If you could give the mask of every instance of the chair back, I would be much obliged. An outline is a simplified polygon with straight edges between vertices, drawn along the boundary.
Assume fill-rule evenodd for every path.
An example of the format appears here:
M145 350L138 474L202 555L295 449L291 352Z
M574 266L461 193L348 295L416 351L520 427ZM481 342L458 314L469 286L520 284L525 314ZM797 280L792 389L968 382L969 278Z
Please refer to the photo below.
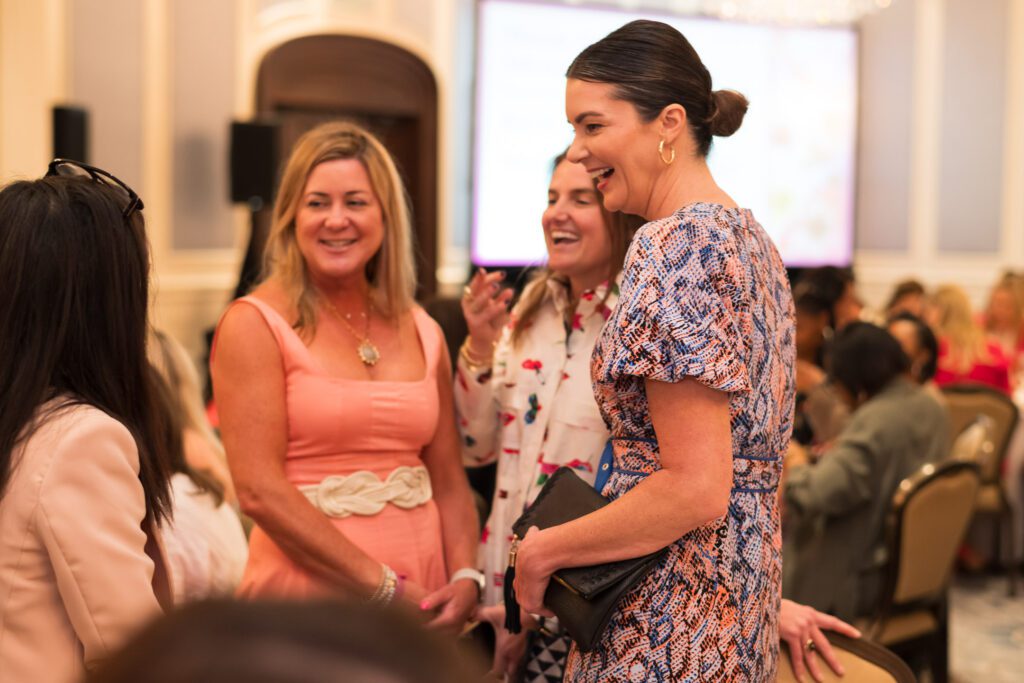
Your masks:
M1019 412L1012 399L1005 394L988 386L978 384L965 383L948 385L941 389L946 400L950 416L951 434L961 434L982 415L991 419L990 436L992 449L978 462L983 482L998 482L1005 453L1019 418Z
M938 602L948 583L958 550L972 516L976 498L981 484L978 465L962 461L948 461L940 464L926 464L914 474L902 481L893 499L888 521L889 567L881 612L882 618L894 607L924 601Z
M995 429L994 421L988 415L978 414L974 420L967 425L953 441L950 451L950 459L959 461L972 462L982 468L983 464L994 458L995 448L993 441L993 436Z
M822 658L818 657L819 668L824 675L824 682L841 681L854 681L860 683L916 683L916 678L906 663L891 651L884 647L867 639L853 639L827 630L825 633L837 658L844 668L845 676L841 677L834 673ZM780 650L777 682L782 683L792 683L797 680L793 671L787 643L783 642ZM818 656L814 653L807 653L808 656ZM805 676L805 680L809 680L810 676Z

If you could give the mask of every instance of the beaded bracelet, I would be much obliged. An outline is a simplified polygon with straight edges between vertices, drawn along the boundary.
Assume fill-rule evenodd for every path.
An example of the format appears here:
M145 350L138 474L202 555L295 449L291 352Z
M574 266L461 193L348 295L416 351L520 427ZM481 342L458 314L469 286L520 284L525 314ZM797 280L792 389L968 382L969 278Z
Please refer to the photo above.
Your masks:
M387 605L391 603L397 593L399 579L395 572L389 566L382 564L382 573L380 583L375 591L367 601L373 604Z

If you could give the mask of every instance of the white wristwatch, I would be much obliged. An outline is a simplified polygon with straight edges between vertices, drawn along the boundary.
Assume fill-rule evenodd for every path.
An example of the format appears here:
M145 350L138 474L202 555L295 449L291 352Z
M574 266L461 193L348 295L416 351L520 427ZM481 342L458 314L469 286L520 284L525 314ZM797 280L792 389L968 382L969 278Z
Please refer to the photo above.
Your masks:
M461 579L468 579L473 581L478 587L482 595L485 585L485 577L483 573L473 568L466 567L456 571L451 575L449 583L452 584Z

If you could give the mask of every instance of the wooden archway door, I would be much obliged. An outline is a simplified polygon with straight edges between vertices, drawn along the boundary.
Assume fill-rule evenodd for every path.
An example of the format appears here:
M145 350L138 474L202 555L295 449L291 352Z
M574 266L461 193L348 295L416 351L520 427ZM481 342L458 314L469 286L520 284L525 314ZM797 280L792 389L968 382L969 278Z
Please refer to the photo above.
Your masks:
M374 133L392 153L411 199L419 281L418 296L421 300L436 293L437 242L437 83L428 66L413 54L392 44L362 37L338 35L313 35L294 39L279 46L265 56L259 68L256 89L256 109L260 117L277 121L280 126L280 147L283 161L294 143L304 132L324 121L342 119L354 121ZM254 230L267 235L271 209L265 208L255 218Z

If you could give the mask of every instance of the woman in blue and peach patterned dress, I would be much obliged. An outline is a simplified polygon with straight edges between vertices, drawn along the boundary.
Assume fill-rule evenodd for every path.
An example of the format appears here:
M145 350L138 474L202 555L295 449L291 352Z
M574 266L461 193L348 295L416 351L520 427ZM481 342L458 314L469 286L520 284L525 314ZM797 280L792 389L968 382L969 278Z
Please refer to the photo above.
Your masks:
M640 215L651 221L637 231L624 266L620 299L595 348L591 369L597 400L613 437L613 472L602 493L613 502L602 510L563 525L529 532L519 546L515 589L524 610L544 613L543 593L554 570L641 556L667 546L668 551L652 572L622 599L595 650L585 653L572 649L566 681L774 681L779 644L781 542L776 493L792 425L795 351L792 301L784 266L771 240L749 210L742 209L714 181L705 161L713 135L730 135L741 125L747 101L736 92L712 90L710 75L687 40L672 27L653 21L636 21L622 27L580 54L569 69L565 109L576 133L567 158L582 163L597 180L607 208Z

